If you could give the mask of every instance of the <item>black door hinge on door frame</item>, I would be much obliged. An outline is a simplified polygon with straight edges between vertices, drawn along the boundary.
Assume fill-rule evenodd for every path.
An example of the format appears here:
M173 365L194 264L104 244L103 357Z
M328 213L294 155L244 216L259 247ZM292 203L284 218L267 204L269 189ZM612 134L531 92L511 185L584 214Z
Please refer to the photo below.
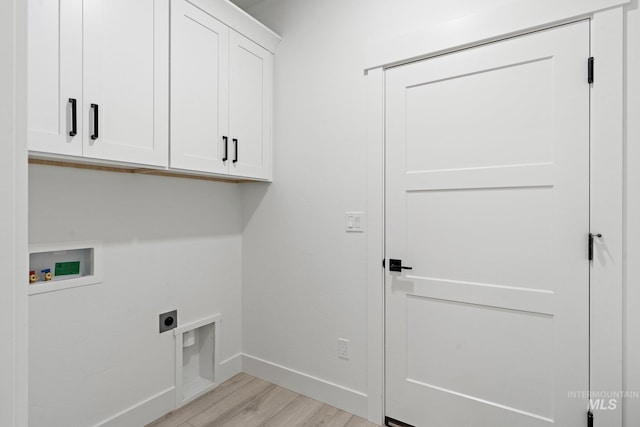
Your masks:
M587 414L587 427L594 427L594 416L592 412L592 411L589 410Z
M591 84L594 82L594 57L589 57L588 60L588 83Z
M603 234L599 234L589 233L588 240L588 260L591 261L593 260L594 248L594 240L597 236L597 238L601 238Z

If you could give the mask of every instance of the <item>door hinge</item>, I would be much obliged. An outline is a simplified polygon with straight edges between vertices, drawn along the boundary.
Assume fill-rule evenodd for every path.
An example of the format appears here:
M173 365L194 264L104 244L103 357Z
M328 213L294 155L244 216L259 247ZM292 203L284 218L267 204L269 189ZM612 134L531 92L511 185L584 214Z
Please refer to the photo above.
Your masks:
M588 260L591 261L593 260L594 246L594 240L597 236L597 238L601 238L603 234L599 234L589 233L588 240Z
M592 411L589 410L587 414L587 427L594 427L594 416L592 412Z
M386 268L385 263L385 259L382 260L382 265L383 269Z
M594 82L594 57L589 57L588 60L588 83L591 84Z
M385 426L392 427L415 427L411 425L395 419L388 417L385 416Z

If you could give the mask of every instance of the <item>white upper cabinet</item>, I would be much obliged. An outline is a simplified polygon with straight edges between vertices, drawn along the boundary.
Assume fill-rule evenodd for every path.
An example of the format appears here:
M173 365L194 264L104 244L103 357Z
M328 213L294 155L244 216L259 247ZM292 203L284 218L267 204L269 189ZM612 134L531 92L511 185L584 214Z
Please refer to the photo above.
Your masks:
M31 156L67 159L77 162L151 166L179 172L262 180L272 180L272 111L273 55L281 38L227 0L28 0L28 143Z
M202 10L185 1L172 1L171 22L171 149L170 168L213 173L227 174L229 142L228 137L228 71L229 28Z
M83 135L83 156L93 158L161 166L166 166L168 157L168 41L168 6L166 0L84 0L84 45L83 54L84 76L84 95L83 110L84 122L88 124Z
M77 156L95 159L166 167L168 160L168 3L161 0L29 0L29 104L28 109L29 147L32 152Z
M171 21L171 109L170 168L203 173L212 173L259 180L272 180L272 118L273 52L280 38L227 2L219 0L172 0ZM255 39L247 38L246 33Z
M272 122L272 83L273 55L265 49L232 30L230 38L230 62L229 127L233 150L230 171L231 175L269 180L272 176L271 168L272 144L271 126Z
M82 156L83 118L78 118L82 108L82 0L30 0L28 10L28 134L29 148L34 151L59 153L65 155ZM75 127L73 121L74 110L76 114Z

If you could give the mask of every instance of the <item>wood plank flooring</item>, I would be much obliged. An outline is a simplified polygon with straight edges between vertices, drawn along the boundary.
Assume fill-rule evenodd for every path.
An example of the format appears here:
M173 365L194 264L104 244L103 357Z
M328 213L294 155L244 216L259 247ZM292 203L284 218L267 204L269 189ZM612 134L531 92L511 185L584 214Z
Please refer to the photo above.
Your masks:
M151 423L146 427L321 427L375 427L376 425L364 419L307 397L243 373L240 373L222 384L212 391L183 407L170 413Z

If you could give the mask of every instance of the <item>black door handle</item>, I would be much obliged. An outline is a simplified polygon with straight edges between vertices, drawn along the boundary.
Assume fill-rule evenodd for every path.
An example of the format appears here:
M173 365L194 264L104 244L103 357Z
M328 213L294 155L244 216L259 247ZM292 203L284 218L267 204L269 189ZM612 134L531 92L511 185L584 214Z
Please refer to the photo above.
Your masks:
M233 141L233 142L235 146L235 159L234 157L233 163L237 163L238 161L238 139L234 138Z
M394 259L390 259L389 262L389 270L395 272L399 272L404 269L405 270L412 270L412 267L404 266L402 266L402 260Z
M224 156L222 159L223 162L228 160L228 138L227 136L223 136L224 146Z
M77 100L73 98L69 98L68 102L71 104L71 120L72 128L70 132L69 131L69 136L73 137L77 135Z
M91 107L93 111L93 124L94 130L92 135L91 136L91 140L95 140L99 138L99 106L96 104L91 104Z

